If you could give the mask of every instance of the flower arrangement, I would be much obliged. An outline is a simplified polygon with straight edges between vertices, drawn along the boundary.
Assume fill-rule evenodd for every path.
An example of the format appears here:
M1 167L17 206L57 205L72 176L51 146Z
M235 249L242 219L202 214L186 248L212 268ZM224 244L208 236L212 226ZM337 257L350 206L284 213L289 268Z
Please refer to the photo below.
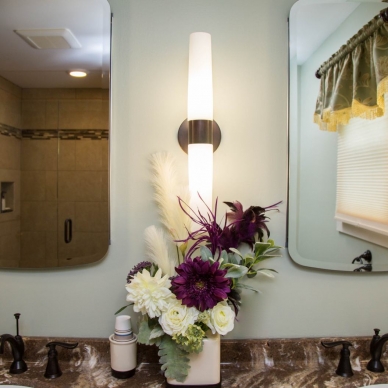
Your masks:
M208 333L224 335L233 330L235 320L241 304L241 290L246 289L259 292L241 281L245 278L252 278L259 274L274 277L274 270L260 267L261 261L280 256L279 247L269 238L270 232L267 226L268 217L266 213L271 210L277 210L278 203L267 207L252 206L245 210L240 202L224 202L229 208L222 225L217 222L217 200L214 211L207 207L207 214L196 211L188 205L187 187L179 185L174 167L174 162L169 154L158 153L152 156L153 182L155 197L166 232L153 226L145 229L146 255L148 260L137 264L128 274L126 287L128 300L134 311L142 314L138 337L139 343L158 346L161 364L166 377L183 382L187 376L190 367L188 355L192 353L201 353L203 346L203 340ZM237 249L244 245L250 250L244 255Z

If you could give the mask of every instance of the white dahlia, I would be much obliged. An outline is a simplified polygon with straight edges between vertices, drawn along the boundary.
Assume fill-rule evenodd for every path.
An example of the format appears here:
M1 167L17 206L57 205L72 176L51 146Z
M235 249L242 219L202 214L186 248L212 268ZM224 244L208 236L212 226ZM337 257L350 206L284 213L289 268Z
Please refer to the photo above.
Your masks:
M126 300L134 303L134 312L140 312L144 315L147 314L151 318L158 317L166 310L173 295L169 288L172 286L167 274L162 277L162 271L160 268L153 277L146 268L142 272L138 272L133 278L130 283L125 286L128 293Z

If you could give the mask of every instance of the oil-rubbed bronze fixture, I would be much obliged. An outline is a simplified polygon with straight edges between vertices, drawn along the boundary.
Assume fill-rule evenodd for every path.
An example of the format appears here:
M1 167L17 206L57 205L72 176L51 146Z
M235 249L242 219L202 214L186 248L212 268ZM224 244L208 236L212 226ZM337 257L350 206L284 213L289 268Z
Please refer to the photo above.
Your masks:
M367 369L373 372L377 372L379 373L384 372L385 369L383 365L380 360L384 344L388 341L388 333L381 336L379 335L380 329L374 328L375 334L372 338L370 346L370 350L371 358L367 365Z
M363 264L361 267L354 269L354 272L371 272L372 270L372 263L371 265L372 258L372 254L370 250L368 250L363 253L357 257L353 259L352 264Z
M60 346L67 349L73 349L78 346L78 343L66 343L54 341L46 344L49 349L48 354L48 361L46 369L44 376L45 378L52 379L60 377L62 374L58 361L58 353L55 346Z
M0 336L0 354L4 354L4 348L5 342L9 342L12 350L12 354L14 359L10 367L9 372L12 374L20 374L28 370L28 368L24 360L23 361L25 347L24 342L22 338L19 334L19 323L20 313L16 313L14 314L16 321L16 336L8 334L4 334Z
M353 376L353 373L350 361L350 351L348 347L353 346L350 342L342 340L341 341L329 342L321 342L322 346L326 348L330 348L335 347L339 345L342 345L343 347L341 351L341 355L339 363L336 372L337 375L344 377L349 377Z

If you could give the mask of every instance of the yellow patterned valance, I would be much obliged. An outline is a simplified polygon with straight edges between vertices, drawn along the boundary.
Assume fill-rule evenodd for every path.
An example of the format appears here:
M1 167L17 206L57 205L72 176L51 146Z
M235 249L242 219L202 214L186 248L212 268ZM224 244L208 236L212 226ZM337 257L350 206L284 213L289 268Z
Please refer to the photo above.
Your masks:
M317 100L314 121L322 130L337 131L338 126L347 124L352 117L359 117L371 120L384 115L384 94L388 92L388 22L388 9L383 11L368 23L337 52L327 61L321 65L316 75L321 78L320 91Z

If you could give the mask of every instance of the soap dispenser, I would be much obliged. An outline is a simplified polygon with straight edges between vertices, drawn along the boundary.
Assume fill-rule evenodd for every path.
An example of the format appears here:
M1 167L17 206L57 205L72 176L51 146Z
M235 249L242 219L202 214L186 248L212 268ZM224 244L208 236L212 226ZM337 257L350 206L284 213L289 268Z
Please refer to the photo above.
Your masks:
M119 379L126 379L132 377L135 373L137 362L137 336L132 332L131 323L131 317L127 315L123 315L116 317L116 319L114 334L109 337L111 358L111 368L112 376Z

